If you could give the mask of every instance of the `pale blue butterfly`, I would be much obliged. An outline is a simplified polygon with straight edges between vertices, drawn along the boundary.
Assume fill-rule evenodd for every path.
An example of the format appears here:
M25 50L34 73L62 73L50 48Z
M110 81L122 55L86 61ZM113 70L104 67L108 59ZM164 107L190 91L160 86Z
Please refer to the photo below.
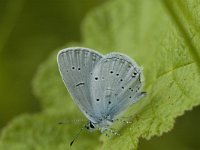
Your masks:
M65 85L67 88L73 99L83 113L89 121L87 125L85 126L88 130L99 129L102 133L107 130L115 134L118 134L108 127L116 120L118 115L122 113L126 108L140 100L140 99L146 95L146 92L141 91L143 86L142 77L142 70L132 59L125 55L118 53L114 52L106 55L103 55L95 51L88 48L78 47L72 47L61 50L58 54L57 59L59 70Z

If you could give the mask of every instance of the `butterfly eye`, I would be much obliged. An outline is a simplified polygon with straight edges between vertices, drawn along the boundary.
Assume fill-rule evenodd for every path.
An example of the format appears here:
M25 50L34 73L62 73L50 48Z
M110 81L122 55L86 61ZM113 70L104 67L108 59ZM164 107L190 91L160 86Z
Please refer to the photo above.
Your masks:
M96 127L90 122L90 128L92 128L92 129Z

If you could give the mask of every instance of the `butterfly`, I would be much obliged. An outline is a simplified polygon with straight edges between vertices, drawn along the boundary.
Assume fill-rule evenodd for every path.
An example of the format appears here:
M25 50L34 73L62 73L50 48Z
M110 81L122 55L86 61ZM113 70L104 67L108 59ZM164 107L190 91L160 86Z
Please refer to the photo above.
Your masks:
M58 52L57 59L58 67L63 81L70 94L74 101L82 112L86 117L88 121L86 128L91 131L95 129L99 129L102 133L108 130L112 132L109 128L117 118L118 115L120 114L130 106L138 101L146 95L146 92L142 92L143 85L142 76L142 69L129 57L120 53L113 52L106 55L102 55L94 50L88 48L78 47L71 47L62 50Z

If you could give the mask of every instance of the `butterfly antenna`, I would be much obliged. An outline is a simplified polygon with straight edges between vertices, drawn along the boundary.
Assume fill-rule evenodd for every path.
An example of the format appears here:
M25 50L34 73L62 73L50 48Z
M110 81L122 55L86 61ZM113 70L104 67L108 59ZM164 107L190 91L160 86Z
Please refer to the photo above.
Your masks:
M76 135L72 141L71 140L70 146L72 146L74 142L80 135L80 134L85 127L85 124Z
M82 122L84 122L86 121L82 119L78 119L78 120L65 121L61 121L57 123L60 125L67 124L78 124Z

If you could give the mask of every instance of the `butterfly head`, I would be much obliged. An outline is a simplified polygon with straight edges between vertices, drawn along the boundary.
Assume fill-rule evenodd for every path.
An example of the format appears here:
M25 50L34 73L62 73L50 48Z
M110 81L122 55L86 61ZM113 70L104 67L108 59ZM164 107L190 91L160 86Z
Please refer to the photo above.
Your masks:
M86 126L84 127L90 131L94 131L96 128L95 124L93 122L89 121L88 124L84 125Z

